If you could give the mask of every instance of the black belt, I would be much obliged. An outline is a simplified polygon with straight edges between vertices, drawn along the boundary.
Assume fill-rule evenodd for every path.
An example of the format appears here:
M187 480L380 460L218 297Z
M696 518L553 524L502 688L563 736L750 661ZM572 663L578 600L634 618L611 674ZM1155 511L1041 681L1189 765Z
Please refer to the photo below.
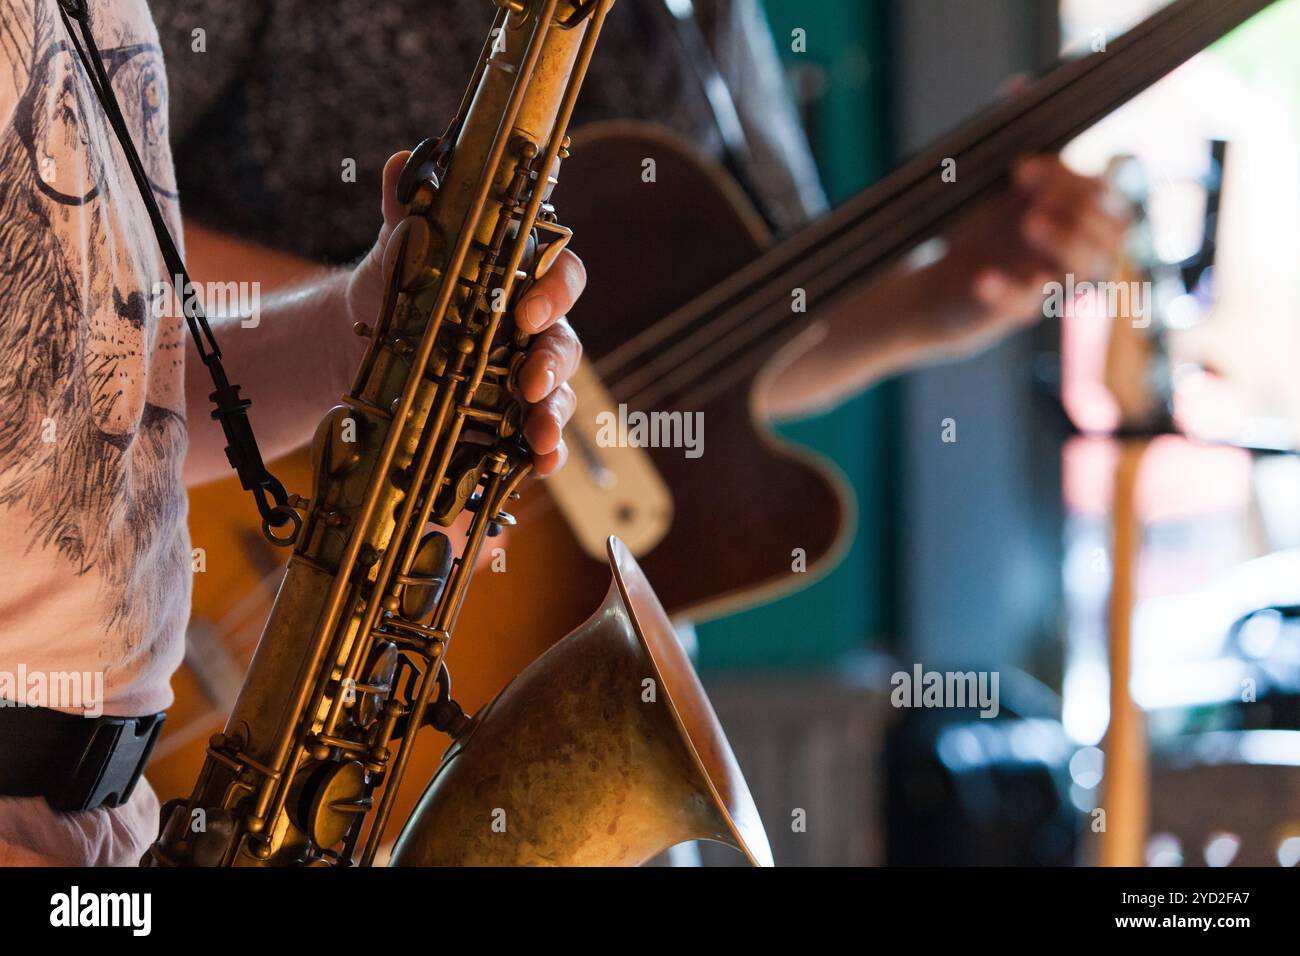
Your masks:
M0 796L44 797L53 809L63 812L78 812L103 806L116 807L128 800L143 771L164 720L164 712L142 717L105 716L90 718L39 707L22 707L6 701L0 707Z

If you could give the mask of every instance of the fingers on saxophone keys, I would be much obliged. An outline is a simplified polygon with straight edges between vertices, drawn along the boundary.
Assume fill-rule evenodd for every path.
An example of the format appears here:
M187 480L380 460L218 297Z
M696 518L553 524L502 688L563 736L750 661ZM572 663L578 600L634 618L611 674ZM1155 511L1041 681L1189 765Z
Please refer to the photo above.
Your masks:
M563 384L542 401L529 409L524 421L524 435L535 456L549 454L559 449L562 444L563 429L574 413L576 406L576 395L570 386Z
M519 391L525 401L535 403L540 402L555 391L556 387L567 381L577 370L582 354L582 345L566 319L562 318L536 337L530 345L528 356L519 372Z
M553 265L522 298L516 309L516 321L520 329L529 334L536 334L550 327L564 316L574 304L586 285L586 271L582 261L572 252L566 248L557 258Z
M568 457L568 451L567 444L562 441L553 452L545 454L533 454L533 474L539 477L545 477L552 474L562 468Z

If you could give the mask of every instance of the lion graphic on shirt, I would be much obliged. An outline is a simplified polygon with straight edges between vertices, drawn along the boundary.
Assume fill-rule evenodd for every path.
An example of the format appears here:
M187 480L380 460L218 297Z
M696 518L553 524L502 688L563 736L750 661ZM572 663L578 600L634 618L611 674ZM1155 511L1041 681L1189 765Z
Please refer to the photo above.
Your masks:
M155 612L173 598L178 574L187 575L190 558L185 530L185 496L180 474L185 447L183 388L184 337L179 319L156 315L154 291L165 272L140 199L58 14L56 0L0 0L0 187L0 390L5 406L0 418L0 508L17 509L29 525L30 549L55 549L74 575L99 575L105 595L105 627L121 630L132 644L146 640L160 623ZM162 58L157 46L114 35L114 23L95 35L120 104L169 227L179 239L179 221L167 139L167 100Z

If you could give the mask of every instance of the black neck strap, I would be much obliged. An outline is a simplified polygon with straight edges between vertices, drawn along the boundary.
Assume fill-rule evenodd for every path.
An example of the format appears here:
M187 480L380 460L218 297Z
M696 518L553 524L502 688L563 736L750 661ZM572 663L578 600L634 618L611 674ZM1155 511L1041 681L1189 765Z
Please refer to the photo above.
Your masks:
M265 467L246 411L252 402L239 396L240 387L228 381L221 359L221 353L177 247L168 230L139 157L90 30L87 0L59 0L60 10L67 32L106 116L115 133L147 211L168 272L198 352L211 377L214 389L209 397L215 407L211 416L221 424L226 441L226 456L245 490L252 492L262 521L263 534L272 542L281 545L293 544L301 524L301 516L291 507L284 486Z

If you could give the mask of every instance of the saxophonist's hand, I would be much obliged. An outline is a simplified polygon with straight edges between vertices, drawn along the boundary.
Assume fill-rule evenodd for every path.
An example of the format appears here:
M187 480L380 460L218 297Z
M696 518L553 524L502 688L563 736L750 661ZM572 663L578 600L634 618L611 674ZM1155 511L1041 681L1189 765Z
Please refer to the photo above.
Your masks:
M516 320L521 329L533 336L527 359L518 376L523 399L529 403L524 420L524 433L534 456L534 473L541 477L555 472L568 457L561 432L575 410L576 398L567 382L577 369L583 348L565 316L585 287L586 275L581 259L566 249L557 259L549 271L531 287L517 305ZM405 215L395 196L395 185L409 150L392 155L384 167L383 205L384 223L376 243L353 272L348 292L349 310L360 321L371 321L381 306L383 249L392 231Z

